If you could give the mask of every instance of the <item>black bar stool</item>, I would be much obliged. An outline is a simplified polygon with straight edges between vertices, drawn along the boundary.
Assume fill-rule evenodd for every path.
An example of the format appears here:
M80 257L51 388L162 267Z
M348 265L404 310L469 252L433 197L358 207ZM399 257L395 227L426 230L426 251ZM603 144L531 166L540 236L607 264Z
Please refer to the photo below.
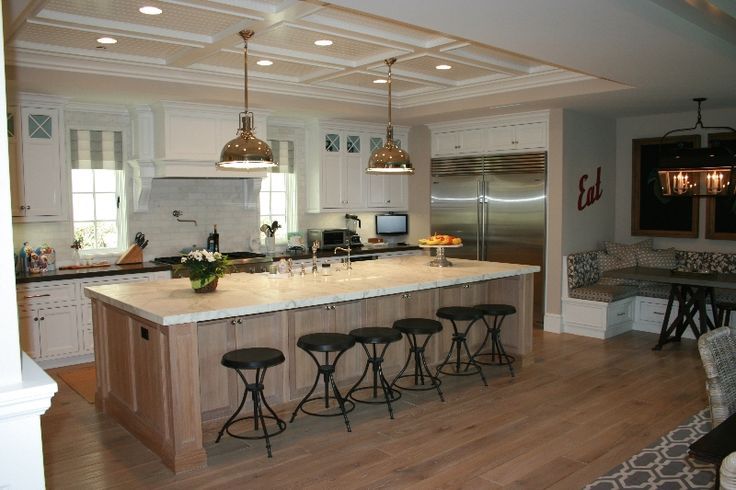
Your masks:
M500 340L501 326L505 317L516 313L515 306L504 304L480 304L473 307L483 312L483 320L487 329L485 338L473 357L478 364L489 365L507 365L512 376L515 376L512 364L515 360L514 356L511 356L507 354ZM483 353L480 352L485 346L490 335L491 339L491 351ZM476 359L480 356L490 356L490 361L483 361ZM493 326L489 325L486 316L493 316ZM498 355L498 361L495 360Z
M441 381L431 373L424 355L425 349L432 335L441 331L443 327L440 322L432 319L418 318L407 318L394 321L393 328L406 335L409 341L410 347L406 363L391 383L391 387L412 391L422 391L436 389L441 401L445 401L440 387ZM397 383L401 378L414 377L414 384L410 386L402 386ZM414 360L414 374L404 374L412 359ZM417 335L426 335L425 339L420 347L417 341ZM429 378L431 385L425 386L425 378Z
M455 306L439 308L436 313L437 317L449 320L453 326L452 343L448 352L443 362L437 367L436 376L439 376L440 373L453 376L463 376L479 374L485 386L487 386L487 382L483 373L482 368L473 358L469 350L467 343L467 335L470 329L475 323L483 317L483 313L474 307ZM460 332L457 327L456 321L467 321L469 322L464 331ZM449 364L455 364L455 371L442 370L444 367ZM462 361L462 350L464 349L468 357L467 361ZM456 360L452 363L449 362L453 354L455 350ZM461 365L465 368L461 372ZM473 370L469 370L472 366Z
M337 363L343 353L355 345L355 338L350 335L335 333L314 333L301 336L296 345L306 352L314 361L317 367L315 380L311 388L295 409L291 417L290 423L293 422L299 410L308 415L324 417L329 417L342 415L348 432L352 432L347 415L355 406L352 401L343 397L337 387L334 376ZM326 414L309 411L303 407L310 402L324 399L324 408L330 408L329 399L336 400L339 406L339 412ZM324 395L311 397L315 390L320 379L321 374L324 382ZM324 352L324 361L322 365L312 352ZM332 352L338 353L331 363L328 356ZM333 397L328 393L332 387ZM347 410L345 404L349 404Z
M401 340L403 334L396 329L383 327L367 327L352 330L350 333L363 348L367 356L367 361L363 372L360 378L348 392L347 397L356 402L371 404L387 404L390 418L394 418L391 402L397 400L401 397L401 393L390 386L383 373L382 365L387 348L391 343ZM373 381L372 386L358 387L364 380L371 365L373 373ZM372 389L372 399L362 399L355 396L356 392L364 391ZM383 395L383 399L378 399L379 382ZM383 345L379 356L378 352L378 345ZM368 349L367 345L372 345L372 353Z
M235 438L248 440L265 439L268 457L272 457L270 437L277 435L284 431L286 427L286 423L278 417L269 405L263 394L263 382L268 367L279 365L285 361L283 353L279 350L271 348L243 348L223 354L221 365L235 370L245 385L245 390L241 401L237 409L220 430L215 443L219 442L224 432ZM254 431L259 430L259 423L263 432L262 436L249 436L237 435L230 432L230 427L238 421L251 419L254 423ZM236 418L242 409L246 401L248 393L252 393L253 405L253 415ZM255 382L249 384L242 370L255 370ZM277 430L270 433L266 425L266 419L275 420ZM271 415L263 415L262 404Z

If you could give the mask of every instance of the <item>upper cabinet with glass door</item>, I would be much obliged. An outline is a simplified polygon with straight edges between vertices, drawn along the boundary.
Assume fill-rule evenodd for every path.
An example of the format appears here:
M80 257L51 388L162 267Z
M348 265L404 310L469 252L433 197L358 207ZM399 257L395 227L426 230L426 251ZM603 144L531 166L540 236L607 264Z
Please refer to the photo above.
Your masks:
M309 212L369 211L376 209L406 209L406 176L372 176L365 173L371 153L374 149L383 145L385 134L382 126L356 123L316 123L309 128L310 151L307 160L307 206ZM397 143L408 139L404 130L395 131Z
M15 221L53 221L66 220L68 216L66 185L68 178L65 165L62 120L60 107L33 105L24 105L18 106L9 106L7 115L10 169L12 214Z

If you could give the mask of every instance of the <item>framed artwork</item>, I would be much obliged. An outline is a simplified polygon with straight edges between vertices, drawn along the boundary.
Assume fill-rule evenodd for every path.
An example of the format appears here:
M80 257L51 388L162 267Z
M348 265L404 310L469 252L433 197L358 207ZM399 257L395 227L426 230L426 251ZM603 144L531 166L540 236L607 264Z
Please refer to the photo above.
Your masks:
M687 148L696 148L700 146L700 135L685 135L666 138L664 145L660 145L661 138L632 139L632 181L631 234L636 236L675 237L693 238L698 236L699 202L697 198L687 197L662 197L657 171L657 165L660 149L672 148L678 145L683 145Z
M724 196L722 197L712 197L706 198L706 238L718 240L736 240L736 200ZM736 153L736 133L730 132L726 133L716 133L708 135L708 147L719 145L728 148L732 153Z

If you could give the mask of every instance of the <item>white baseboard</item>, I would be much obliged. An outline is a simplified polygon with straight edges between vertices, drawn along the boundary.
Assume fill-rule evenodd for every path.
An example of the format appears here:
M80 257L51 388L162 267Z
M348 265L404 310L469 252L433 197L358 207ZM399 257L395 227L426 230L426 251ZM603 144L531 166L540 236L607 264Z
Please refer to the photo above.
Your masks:
M544 318L544 331L554 333L562 333L562 318L560 314L545 313Z
M94 362L94 353L86 354L77 356L43 360L34 360L42 369L48 369L67 366L85 363Z

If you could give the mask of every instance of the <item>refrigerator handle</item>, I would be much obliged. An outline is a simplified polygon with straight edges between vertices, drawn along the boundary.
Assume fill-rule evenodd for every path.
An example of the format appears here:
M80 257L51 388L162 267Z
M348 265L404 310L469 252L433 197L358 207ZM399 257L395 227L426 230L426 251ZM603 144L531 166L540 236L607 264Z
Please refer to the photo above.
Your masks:
M484 212L483 205L481 200L482 180L477 181L477 201L476 199L477 206L476 215L477 219L476 234L476 260L481 260L484 255L483 250L484 245L483 236L482 226L484 215L483 217Z

